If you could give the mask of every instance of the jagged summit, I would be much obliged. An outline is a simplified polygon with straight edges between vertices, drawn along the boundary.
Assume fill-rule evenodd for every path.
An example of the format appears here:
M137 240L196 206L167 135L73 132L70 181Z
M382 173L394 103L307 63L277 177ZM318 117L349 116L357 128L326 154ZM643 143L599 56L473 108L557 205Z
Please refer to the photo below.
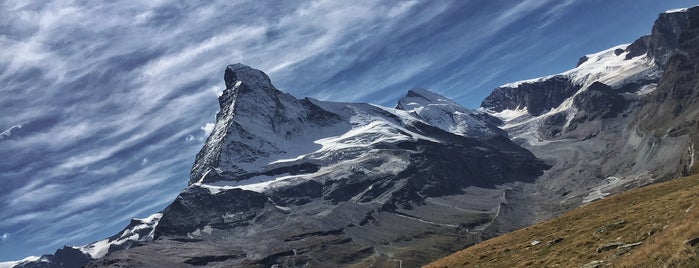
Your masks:
M245 83L250 87L261 88L265 88L272 87L271 80L264 72L250 67L241 63L236 64L228 65L224 73L224 78L226 89L231 89L237 86L238 82Z
M626 50L630 52L627 58L645 54L654 59L659 66L664 67L670 58L677 50L682 38L687 38L682 34L687 32L688 29L696 27L697 21L696 21L699 14L699 6L694 7L672 10L660 14L652 29L651 34L641 37L629 46Z
M502 185L530 182L548 166L504 136L491 134L485 124L472 116L473 112L444 97L426 90L413 89L401 100L402 110L365 103L344 103L295 98L274 88L265 73L237 63L227 67L224 73L226 86L214 129L194 162L188 186L165 211L153 235L158 242L132 250L146 252L151 249L169 248L162 258L187 263L221 262L226 266L289 264L281 266L346 266L351 263L390 263L381 256L389 255L401 259L405 265L416 266L431 258L402 252L403 244L394 242L397 236L418 237L433 236L443 244L476 239L479 232L460 231L461 224L472 230L484 230L494 222L508 187ZM433 250L434 243L408 247L419 250ZM465 190L473 193L462 197L439 198L445 196L463 195ZM397 232L394 227L398 222L402 227ZM179 256L197 256L186 260ZM231 252L220 252L223 247Z
M445 97L436 93L423 88L414 88L409 90L404 98L421 98L431 103L451 101ZM400 102L399 100L399 104L400 106Z
M399 101L397 109L393 109L365 103L340 103L315 100L308 98L300 100L273 87L267 74L242 64L234 64L227 67L224 73L226 88L219 98L221 106L214 129L195 161L190 178L190 184L210 185L256 189L265 189L280 183L273 183L280 175L306 176L320 172L318 167L356 158L356 152L382 144L391 144L424 140L437 143L450 143L449 134L478 139L490 138L499 135L490 128L497 128L481 121L474 116L477 112L468 109L440 95L424 89L412 89ZM421 128L438 128L447 134L427 134L435 131Z
M228 65L224 72L224 80L226 87L219 99L220 108L212 134L208 138L205 145L198 154L191 173L190 183L224 180L239 180L250 174L254 174L268 163L275 160L269 157L278 156L298 151L297 146L289 141L302 135L304 131L312 128L308 123L311 116L307 106L310 103L303 103L294 97L278 90L273 86L268 76L263 72L242 64Z

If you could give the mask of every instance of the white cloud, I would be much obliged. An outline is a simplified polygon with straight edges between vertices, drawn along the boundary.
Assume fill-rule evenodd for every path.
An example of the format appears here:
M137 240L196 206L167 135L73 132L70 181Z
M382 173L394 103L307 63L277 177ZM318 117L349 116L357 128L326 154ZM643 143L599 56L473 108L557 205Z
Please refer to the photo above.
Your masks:
M21 123L20 123L13 126L0 133L0 141L1 141L5 138L7 138L11 136L13 131L17 130L22 128L24 124L28 123L26 121Z
M206 123L205 125L200 128L204 131L205 136L207 137L213 132L215 125L214 123Z
M10 235L9 233L4 233L1 237L0 235L0 240L4 241L8 239L9 239Z

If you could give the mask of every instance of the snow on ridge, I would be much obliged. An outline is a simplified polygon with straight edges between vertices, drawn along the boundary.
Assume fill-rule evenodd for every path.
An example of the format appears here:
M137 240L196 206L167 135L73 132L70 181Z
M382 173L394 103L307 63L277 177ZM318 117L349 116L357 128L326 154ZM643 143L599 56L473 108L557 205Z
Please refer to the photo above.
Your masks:
M485 123L473 117L476 111L466 108L453 101L438 94L424 89L417 88L409 90L408 94L398 101L397 109L405 111L412 118L454 134L471 137L479 138L493 135L492 131L487 127Z
M410 141L425 140L437 143L442 142L433 138L408 130L406 126L420 121L405 111L394 109L372 104L359 104L324 102L314 100L315 104L341 116L347 120L352 127L345 131L328 136L319 138L313 141L314 146L318 146L317 150L299 155L288 155L292 158L284 159L272 158L277 159L267 164L272 165L291 163L327 161L328 154L342 150L352 150L370 147L379 143L394 143L404 141ZM220 181L208 183L197 182L193 186L205 188L212 194L217 194L223 191L237 189L253 191L262 193L267 190L314 178L329 172L322 169L316 173L295 175L283 174L272 176L260 175L239 181ZM369 109L379 109L397 117L400 121L396 122L380 116L375 112L369 111ZM343 164L348 159L331 161L328 165Z
M120 234L118 238L111 240L109 238L97 241L90 244L79 247L72 247L88 255L94 259L98 259L103 257L108 253L111 245L120 246L127 242L146 241L153 239L155 228L162 216L162 213L156 213L142 219L133 218L134 222L139 220L140 224L134 226L126 229ZM150 229L150 231L147 235L143 237L136 232L145 229Z
M573 83L585 87L597 81L604 83L612 87L618 86L628 82L633 82L633 80L657 78L661 71L656 65L653 59L645 55L635 57L630 59L626 59L627 52L625 50L630 44L622 44L599 52L586 55L587 60L578 66L570 70L558 74L514 82L502 85L501 88L516 88L523 84L529 84L544 81L556 76L564 76L570 78ZM619 53L619 49L624 52Z
M504 122L508 122L526 115L528 115L528 112L525 106L524 107L520 109L520 108L513 110L511 110L507 109L500 112L489 111L485 111L490 113L490 115L494 116L504 121Z
M534 134L537 120L559 112L568 111L565 126L566 128L577 112L572 102L576 96L584 91L595 82L601 82L613 88L617 88L626 84L643 80L651 80L659 78L662 72L651 57L644 55L626 59L628 52L624 51L629 44L623 44L595 53L586 55L587 60L575 68L559 74L511 83L501 86L514 88L527 83L541 82L556 76L565 76L574 84L581 86L580 90L565 100L558 106L541 115L534 117L523 117L526 107L515 110L504 110L500 112L486 111L490 114L504 121L503 129L518 129L518 136L523 137ZM653 90L653 87L642 87L637 94L645 94Z
M111 245L115 245L120 246L127 242L146 241L153 238L155 227L162 216L162 213L156 213L154 214L142 219L132 219L141 223L129 229L124 230L117 239L111 240L109 238L101 240L79 247L71 246L71 248L79 250L94 259L98 259L104 257L109 251ZM18 261L0 262L0 268L8 268L32 262L48 262L48 260L44 258L36 256L30 256ZM147 236L141 237L136 231L152 228Z
M626 59L627 52L625 50L629 44L624 44L593 54L585 56L589 59L579 66L563 74L573 79L573 83L586 87L595 82L601 82L614 88L630 82L645 79L653 79L659 77L662 71L657 66L654 60L645 54L641 56L634 57L630 59ZM617 55L618 50L623 51Z
M0 268L11 268L17 265L26 264L26 263L39 261L42 258L38 256L29 256L21 260L15 261L0 262Z
M667 10L664 12L662 12L668 14L670 13L674 13L687 12L689 8L676 8L678 9L673 9Z
M697 5L693 6L684 8L680 8L672 9L665 11L664 13L668 14L671 13L677 13L686 12L690 9L699 7L699 5Z
M98 241L81 247L77 247L77 249L95 259L103 257L107 254L110 246L109 239L105 239Z
M518 81L505 84L504 84L498 87L500 88L516 88L524 84L530 84L544 81L549 79L555 76L556 75L548 75L550 76L546 76L535 78L523 80Z

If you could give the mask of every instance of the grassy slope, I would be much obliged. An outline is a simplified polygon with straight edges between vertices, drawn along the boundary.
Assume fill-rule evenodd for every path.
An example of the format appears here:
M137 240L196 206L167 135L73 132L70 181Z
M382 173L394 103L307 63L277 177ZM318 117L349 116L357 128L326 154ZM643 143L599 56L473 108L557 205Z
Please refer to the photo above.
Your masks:
M699 260L696 256L699 249L699 244L687 241L699 236L699 175L692 176L648 186L614 195L568 212L557 218L506 234L483 242L427 265L426 267L580 267L595 261L605 261L600 267L644 267L699 267ZM642 242L639 246L623 248L613 248L597 252L600 247L614 242L628 244ZM534 240L541 242L536 245L531 245Z

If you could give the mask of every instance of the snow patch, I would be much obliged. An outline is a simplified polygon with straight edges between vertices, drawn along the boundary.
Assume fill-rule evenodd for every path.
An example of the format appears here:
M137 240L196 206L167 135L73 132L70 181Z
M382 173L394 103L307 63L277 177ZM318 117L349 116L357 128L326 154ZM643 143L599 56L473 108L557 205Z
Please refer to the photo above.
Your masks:
M37 256L29 256L21 260L17 261L0 262L0 268L11 268L17 265L19 265L26 264L26 263L39 261L41 257Z
M210 225L206 225L203 229L202 232L206 233L210 235L211 235L212 231L213 231L213 229Z
M214 183L196 183L192 185L204 188L208 190L210 194L217 194L224 191L235 189L247 190L261 193L271 188L294 184L300 180L304 180L310 177L318 174L293 175L275 177L264 175L258 176L242 181L218 181Z
M79 248L82 252L89 255L93 258L95 258L95 259L104 257L108 252L110 246L109 239L105 239Z
M610 194L610 191L621 186L629 180L627 179L621 179L617 177L611 176L602 181L599 185L591 189L588 195L584 197L582 202L583 204L591 202L600 199L602 199Z
M515 88L521 85L544 81L556 76L564 76L570 78L572 82L585 88L595 82L601 82L614 88L621 85L640 80L651 80L660 76L662 70L656 66L654 60L646 55L638 56L630 59L626 59L628 52L624 51L630 44L622 44L600 52L586 55L587 60L575 68L559 74L515 82L503 85L500 87L511 88ZM624 52L618 53L619 49Z
M162 216L162 213L156 213L143 219L133 219L138 222L139 220L140 224L136 225L129 229L125 229L119 236L119 237L113 240L107 239L102 240L86 245L79 247L73 247L95 259L104 257L109 251L110 246L114 245L116 246L120 246L127 242L144 241L148 241L153 239L155 228ZM148 235L142 237L136 232L150 228Z
M674 13L687 12L688 10L688 8L680 8L676 9L671 9L664 12L665 13Z
M657 89L657 84L655 83L650 83L652 84L645 85L640 88L636 93L638 95L645 95L654 91Z
M496 117L500 119L505 122L509 122L513 120L523 116L528 115L528 110L524 107L513 110L511 110L507 109L500 112L494 112L490 113L491 115Z
M549 79L555 76L556 75L550 75L548 76L547 76L536 78L518 81L505 84L504 84L499 87L506 88L516 88L524 84L530 84L544 81Z

